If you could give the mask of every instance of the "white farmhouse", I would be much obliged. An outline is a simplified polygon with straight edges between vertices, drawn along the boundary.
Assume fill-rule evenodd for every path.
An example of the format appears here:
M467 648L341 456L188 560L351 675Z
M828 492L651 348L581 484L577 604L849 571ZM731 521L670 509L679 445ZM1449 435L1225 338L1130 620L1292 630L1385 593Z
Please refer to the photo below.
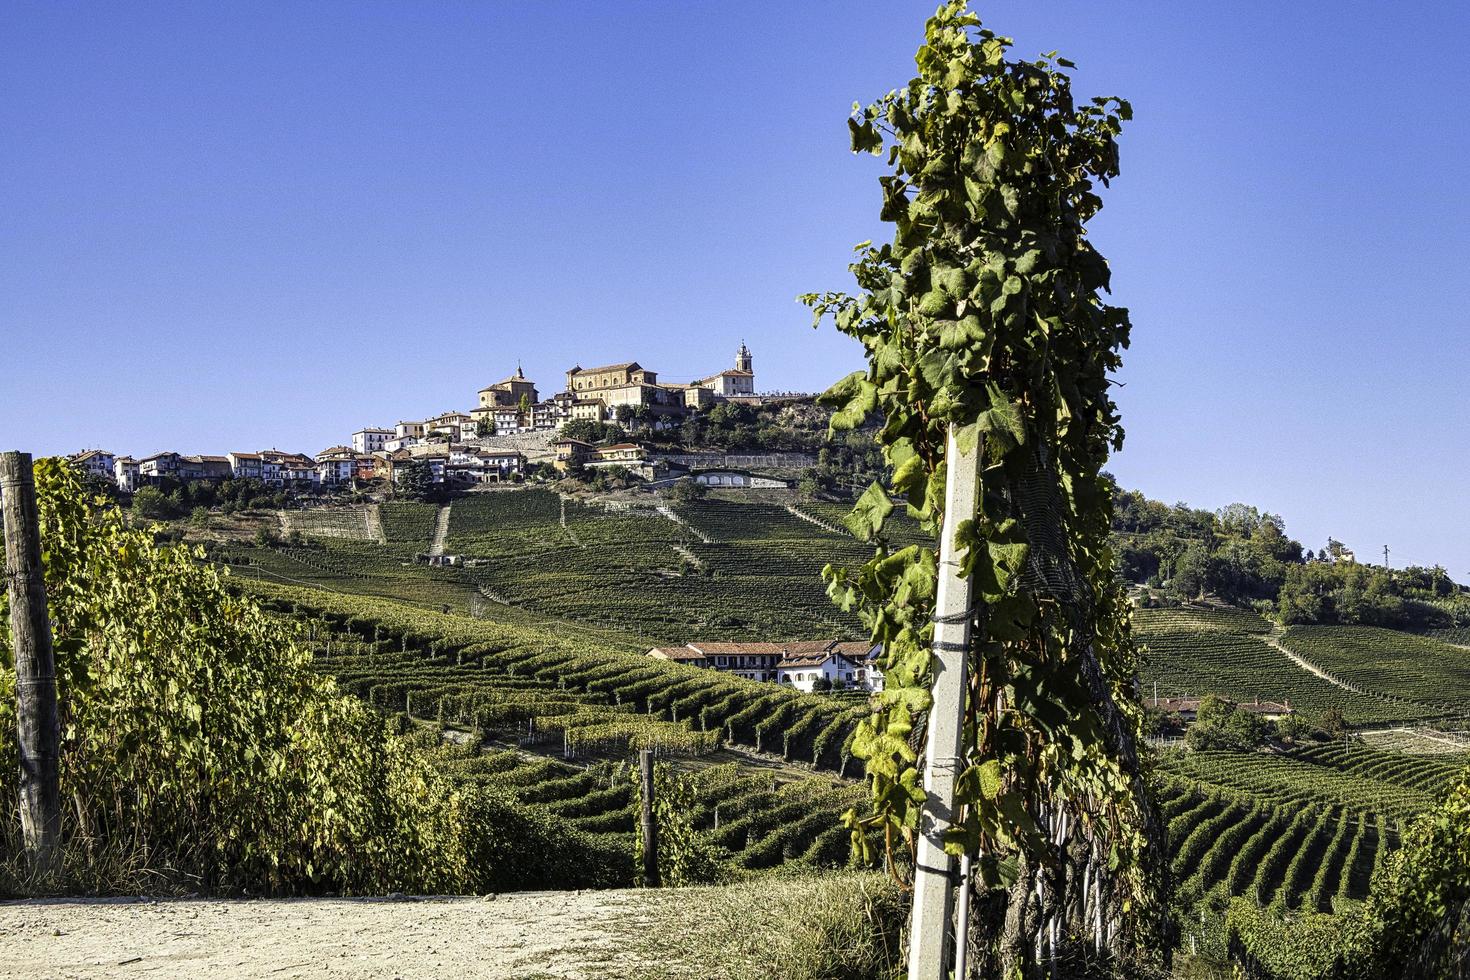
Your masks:
M804 692L816 691L820 680L823 688L879 691L883 690L883 675L877 661L882 647L861 641L816 640L779 643L765 642L694 642L682 647L650 649L648 656L689 665L728 672L749 680L780 683Z

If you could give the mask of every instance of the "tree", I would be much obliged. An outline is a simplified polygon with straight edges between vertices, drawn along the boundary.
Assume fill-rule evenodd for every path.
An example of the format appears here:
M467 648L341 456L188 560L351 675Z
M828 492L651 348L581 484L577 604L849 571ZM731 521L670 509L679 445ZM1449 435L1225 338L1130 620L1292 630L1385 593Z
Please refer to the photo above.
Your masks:
M948 439L980 455L983 493L977 513L963 513L957 543L982 605L973 610L967 749L952 806L962 814L948 843L976 860L972 976L1036 976L1054 960L1088 955L1094 941L1121 965L1167 950L1164 830L1139 761L1143 721L1125 605L1108 554L1112 483L1100 470L1123 436L1108 384L1129 336L1128 313L1104 302L1110 271L1083 231L1102 204L1095 190L1118 173L1116 137L1132 110L1119 99L1074 102L1065 59L1006 60L1011 41L984 30L962 0L950 0L928 22L915 79L849 118L852 149L886 157L881 219L895 226L891 243L860 245L852 269L861 294L809 294L817 324L827 315L866 349L870 365L827 392L834 430L853 430L876 412L882 418L877 440L893 472L891 486L932 536L943 528ZM866 762L874 809L848 818L860 848L871 831L892 842L912 841L923 794L916 792L915 714L926 709L938 560L933 546L890 547L883 528L894 507L887 488L875 481L860 498L847 525L875 544L875 557L857 573L829 570L829 592L860 614L884 649L887 690L880 710L861 723L852 751Z
M398 465L396 475L397 493L405 499L427 501L438 499L440 488L435 482L431 464L421 459L410 459Z
M675 502L682 503L690 503L704 499L708 493L708 487L691 477L686 477L676 481L669 487L668 494L669 498Z
M155 519L166 519L176 514L176 505L159 487L146 486L138 489L133 495L132 506L135 512L144 518Z
M483 416L476 421L476 436L482 438L496 435L497 429L495 421L490 416Z

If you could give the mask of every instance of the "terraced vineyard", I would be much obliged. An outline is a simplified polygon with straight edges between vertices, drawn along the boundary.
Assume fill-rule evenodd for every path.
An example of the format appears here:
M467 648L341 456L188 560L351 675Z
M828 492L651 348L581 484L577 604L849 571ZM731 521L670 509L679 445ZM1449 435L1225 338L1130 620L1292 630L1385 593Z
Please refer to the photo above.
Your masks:
M1330 912L1344 900L1365 898L1373 870L1398 846L1401 828L1429 807L1460 770L1461 764L1335 743L1301 749L1284 755L1213 752L1165 755L1161 761L1161 802L1168 825L1172 866L1179 898L1187 903L1212 893L1251 897L1263 904L1278 903Z
M298 620L319 669L332 674L343 688L384 710L473 732L470 744L491 743L489 752L444 749L437 757L458 777L505 791L521 805L544 809L546 818L570 829L572 845L597 865L589 884L631 884L635 816L630 777L622 761L632 749L650 747L689 772L695 799L692 823L722 862L738 873L789 864L834 867L848 863L848 836L839 815L866 795L862 785L839 778L718 761L723 741L781 754L785 759L839 771L850 763L844 750L858 712L850 704L644 658L612 645L570 643L534 626L492 625L412 610L397 604L241 583L280 615Z
M525 490L471 495L452 505L447 548L471 560L470 575L487 593L550 617L608 625L656 642L681 643L693 639L773 639L856 636L859 626L829 602L819 572L827 562L858 563L868 549L845 535L834 534L788 513L783 506L756 502L704 501L678 508L684 525L648 507L614 511L572 500L563 502L551 491Z
M438 509L435 505L411 501L389 501L379 505L382 528L389 544L405 544L418 548L426 548L433 536Z
M1470 651L1432 638L1372 627L1299 626L1288 629L1281 641L1297 655L1352 686L1425 706L1433 713L1470 713Z
M849 864L849 834L840 822L840 812L858 803L862 788L817 776L775 779L730 762L686 772L695 805L686 813L694 829L730 872L756 871L782 865L831 868ZM636 797L629 767L621 762L603 762L584 767L513 750L491 750L480 753L446 752L441 755L446 769L462 779L509 793L519 805L541 811L580 838L572 841L582 852L602 856L614 879L603 886L631 886L634 882L633 859L637 829Z
M578 753L619 754L642 745L698 755L726 742L842 774L852 766L847 744L865 705L827 696L802 694L776 685L745 681L711 671L647 658L636 648L592 634L574 637L540 623L479 622L465 617L426 612L393 602L245 581L240 586L280 612L312 621L310 638L345 688L384 708L474 728L498 737L519 738L524 724L527 739Z
M281 520L287 532L300 532L310 537L376 542L378 538L378 526L376 518L376 505L356 505L352 506L318 507L293 511L281 511Z
M1145 649L1140 671L1145 693L1151 698L1156 688L1160 698L1219 694L1237 701L1287 701L1294 707L1312 714L1334 707L1353 724L1419 719L1441 713L1440 709L1366 692L1347 690L1300 667L1265 640L1271 626L1257 615L1239 610L1141 610L1134 616L1138 638Z

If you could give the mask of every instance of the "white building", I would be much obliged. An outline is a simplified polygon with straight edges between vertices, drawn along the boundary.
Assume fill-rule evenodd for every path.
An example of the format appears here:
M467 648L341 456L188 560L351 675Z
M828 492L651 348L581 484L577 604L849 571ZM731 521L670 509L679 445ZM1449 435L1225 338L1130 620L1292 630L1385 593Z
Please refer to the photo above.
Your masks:
M690 387L708 389L721 398L754 395L753 357L743 340L736 356L734 369L724 371L706 378L693 382Z
M252 453L230 452L227 456L233 476L237 479L245 479L264 480L263 459L259 453Z
M131 494L138 488L140 480L140 470L138 462L128 455L115 458L113 476L120 490Z
M359 454L369 454L385 448L385 443L395 438L396 431L392 429L369 427L357 431L352 434L352 448Z
M116 458L113 453L94 449L75 454L69 459L73 464L82 469L84 473L110 481L114 479L114 471Z
M713 487L748 489L755 488L789 488L792 484L783 480L755 475L745 471L731 470L709 470L696 473L690 478L703 485Z
M317 481L324 486L336 486L351 483L356 475L358 467L358 455L352 448L344 446L334 446L317 454L316 461Z
M675 648L653 648L648 656L731 673L750 680L780 683L805 692L815 691L820 680L825 680L824 688L864 690L874 692L883 690L883 675L878 663L881 647L862 641L817 640L780 643L760 642L696 642Z

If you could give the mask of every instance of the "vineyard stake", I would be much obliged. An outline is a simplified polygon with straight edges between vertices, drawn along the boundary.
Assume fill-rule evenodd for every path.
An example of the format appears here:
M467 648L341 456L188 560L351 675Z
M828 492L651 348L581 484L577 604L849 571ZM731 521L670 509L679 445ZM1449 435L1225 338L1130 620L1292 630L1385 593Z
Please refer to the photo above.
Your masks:
M17 451L0 454L0 490L3 494L7 578L14 657L19 760L20 764L19 811L25 848L37 877L49 880L60 868L59 723L53 646L41 557L40 529L31 456Z
M962 573L956 532L961 522L974 518L978 504L981 440L967 452L961 452L955 426L949 428L946 455L947 476L934 623L931 693L923 787L927 797L921 810L910 927L908 980L945 980L950 975L954 948L955 883L952 858L944 851L944 836L955 818L954 783L963 763L963 742L968 659L971 636L973 582ZM968 923L959 923L962 934Z
M645 748L639 752L640 784L641 830L643 846L643 862L644 882L647 887L659 887L661 883L658 864L658 832L653 810L654 778L653 753Z

